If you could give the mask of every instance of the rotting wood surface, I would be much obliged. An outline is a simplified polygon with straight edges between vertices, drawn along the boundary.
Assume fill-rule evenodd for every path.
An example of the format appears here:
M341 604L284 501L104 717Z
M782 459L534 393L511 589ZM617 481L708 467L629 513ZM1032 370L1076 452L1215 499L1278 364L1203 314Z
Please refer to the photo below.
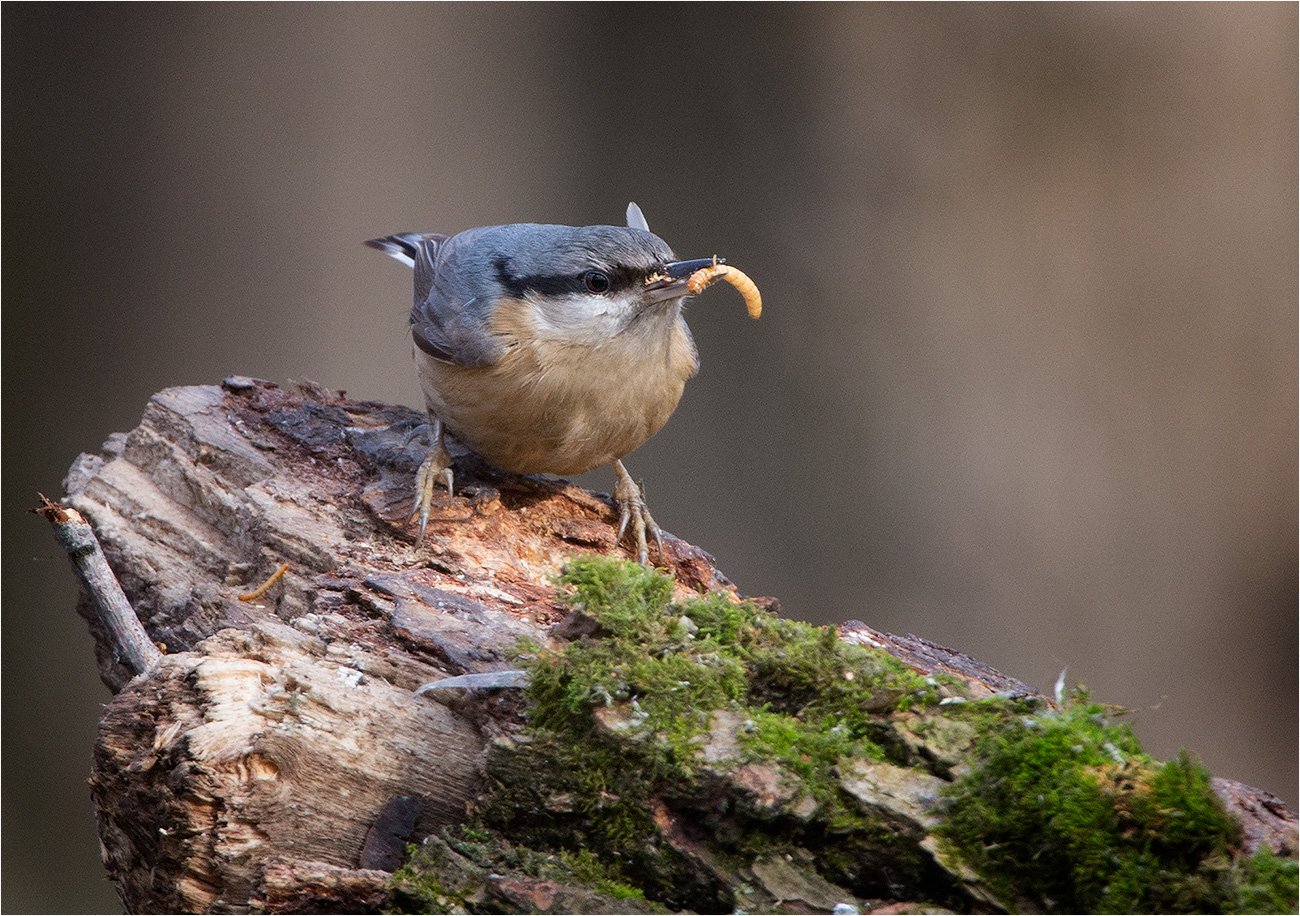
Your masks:
M382 906L388 873L405 842L460 819L477 786L483 755L512 702L508 691L469 710L412 694L418 685L438 678L511 667L509 653L522 636L540 641L565 614L552 579L575 554L627 552L615 542L610 500L567 483L501 473L453 444L458 493L437 498L423 546L413 551L412 479L426 448L417 433L423 417L407 408L351 400L308 383L289 388L237 376L218 386L169 388L153 396L137 429L110 438L99 455L80 455L67 476L65 502L87 516L147 632L167 653L154 671L136 679L118 660L84 594L80 608L95 636L102 678L117 693L105 711L96 745L92 786L107 866L129 911L348 911ZM840 629L843 638L883 647L919 671L948 673L970 684L974 694L1029 690L1024 685L962 655L915 637L893 637L853 621ZM1257 843L1295 833L1295 819L1270 795L1219 779L1217 788ZM734 589L704 551L665 535L665 561L682 593ZM284 562L286 574L256 602L240 602Z
M419 800L418 822L388 847L461 817L475 784L491 718L468 718L412 691L438 677L509 667L508 653L521 636L539 640L562 614L551 579L574 553L614 551L613 509L608 500L566 483L502 474L466 452L456 453L457 494L438 500L423 546L413 551L409 520L413 475L423 455L419 414L401 407L350 400L310 385L294 390L234 377L220 386L171 388L152 397L138 429L110 438L101 454L80 456L66 479L67 503L89 518L139 617L167 654L153 674L132 681L83 594L81 609L95 635L102 678L117 694L106 710L97 742L92 785L108 867L130 911L290 909L335 893L352 902L381 893L386 872L358 869L368 832L387 802L402 795ZM664 545L682 591L730 588L703 552L669 536ZM290 568L256 603L239 601L283 562Z

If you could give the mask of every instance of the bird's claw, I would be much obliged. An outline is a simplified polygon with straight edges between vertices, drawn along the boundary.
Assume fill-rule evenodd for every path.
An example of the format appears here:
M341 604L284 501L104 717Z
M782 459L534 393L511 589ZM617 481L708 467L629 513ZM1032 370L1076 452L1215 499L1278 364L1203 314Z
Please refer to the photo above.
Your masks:
M647 535L653 536L660 561L665 559L661 530L651 515L645 502L642 488L631 477L619 461L615 466L618 479L613 496L620 513L616 542L621 542L630 525L636 544L638 562L644 566L649 566L649 553Z
M419 528L415 546L420 546L427 527L434 495L435 483L441 479L450 498L453 494L453 472L451 466L451 457L439 434L416 474L416 497L415 506L408 524L418 518Z

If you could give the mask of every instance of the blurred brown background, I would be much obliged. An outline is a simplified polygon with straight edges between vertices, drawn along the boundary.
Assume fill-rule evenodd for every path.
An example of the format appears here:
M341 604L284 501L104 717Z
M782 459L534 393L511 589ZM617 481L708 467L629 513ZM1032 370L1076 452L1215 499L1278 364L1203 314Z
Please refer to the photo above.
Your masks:
M692 303L689 315L705 364L671 424L630 461L664 527L709 549L747 593L779 595L788 614L824 622L854 617L958 647L1045 690L1065 664L1102 699L1133 707L1139 734L1162 757L1189 746L1215 771L1297 799L1297 11L1290 5L846 6L13 6L3 8L4 327L3 899L5 910L116 910L116 898L101 876L86 781L101 688L67 566L41 522L24 514L38 488L53 495L72 457L135 425L152 391L244 373L280 380L304 376L363 397L420 404L404 328L411 274L358 243L400 229L453 231L498 221L617 222L632 198L681 256L725 255L761 284L768 310L755 324L725 286Z

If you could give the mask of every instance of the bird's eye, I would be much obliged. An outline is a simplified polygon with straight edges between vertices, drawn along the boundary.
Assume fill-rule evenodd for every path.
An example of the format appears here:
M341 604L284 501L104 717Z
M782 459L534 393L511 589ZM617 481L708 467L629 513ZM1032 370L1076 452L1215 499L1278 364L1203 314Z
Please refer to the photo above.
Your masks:
M609 276L601 271L591 270L585 273L583 279L586 287L590 292L598 294L606 292L610 289L611 283Z

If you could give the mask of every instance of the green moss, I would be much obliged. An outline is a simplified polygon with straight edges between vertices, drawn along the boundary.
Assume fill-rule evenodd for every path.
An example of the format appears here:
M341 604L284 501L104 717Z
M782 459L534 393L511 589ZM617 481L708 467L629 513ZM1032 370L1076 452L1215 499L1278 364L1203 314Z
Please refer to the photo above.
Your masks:
M388 912L444 914L462 912L467 888L461 885L450 886L447 881L454 873L442 848L437 846L411 844L407 848L408 858L401 868L393 874L390 884L392 896Z
M882 752L873 739L886 729L882 714L911 705L933 705L939 699L936 687L882 651L842 642L834 629L778 618L765 610L716 594L674 604L671 579L637 565L587 558L570 564L560 581L573 587L572 606L592 616L601 628L601 637L574 642L558 653L540 653L532 665L533 724L540 730L587 734L593 730L592 712L602 706L631 703L635 727L664 745L666 766L685 776L694 768L694 739L706 731L711 711L729 707L752 711L757 725L746 743L764 757L793 763L807 774L806 762L830 768L844 755L880 756Z
M592 558L575 561L567 566L559 580L561 584L572 587L568 603L573 609L589 613L615 637L657 642L681 629L677 621L664 618L663 611L673 598L673 584L670 578L640 565Z
M586 845L625 865L633 884L662 899L668 884L701 879L672 850L664 847L649 814L653 799L686 799L703 794L701 752L714 710L733 710L743 722L733 766L746 762L771 762L800 783L793 794L815 799L818 813L813 822L734 825L712 824L721 841L712 853L750 860L766 829L782 834L779 841L863 852L866 837L877 861L888 861L894 836L855 805L841 790L835 768L844 757L887 758L891 753L887 715L901 708L936 706L939 689L885 652L840 641L834 629L781 619L763 609L721 593L674 603L671 579L635 564L585 558L569 565L560 581L571 588L570 606L592 618L594 633L552 652L531 646L522 659L530 669L528 741L498 756L492 798L485 810L488 821L531 844Z
M1129 725L1113 721L1105 709L1081 696L1061 712L1013 719L984 732L977 745L975 769L949 789L941 835L1010 907L1049 912L1214 912L1227 910L1240 894L1243 878L1230 869L1231 851L1240 841L1240 830L1211 789L1208 774L1186 754L1162 765L1144 754ZM1252 893L1261 894L1260 882L1277 881L1259 868Z
M818 804L818 819L834 831L844 833L865 826L867 820L843 794L836 769L842 759L852 757L881 760L885 755L883 749L851 728L826 717L807 722L792 716L763 709L751 712L752 730L742 734L740 743L749 760L774 762L797 777L805 790Z
M1212 792L1207 773L1186 755L1163 765L1144 754L1130 728L1082 696L1058 712L1031 698L970 699L962 683L919 676L883 651L845 643L830 629L781 619L753 605L718 594L677 602L670 579L634 564L587 558L573 563L562 576L574 608L591 618L590 634L554 650L529 645L520 654L530 672L524 733L492 747L476 827L461 832L449 848L493 871L505 867L563 882L581 882L609 898L708 912L729 911L738 903L716 869L736 873L762 855L808 856L822 876L864 897L915 894L962 909L972 902L916 842L919 828L892 809L846 791L839 772L846 760L872 760L925 769L944 779L965 772L944 798L940 833L948 847L1008 908L1054 912L1245 912L1294 908L1296 863L1267 856L1238 856L1239 830ZM460 907L465 892L455 879L437 876L409 896L435 907ZM737 781L745 765L765 789L751 793ZM655 820L700 833L669 840ZM965 702L940 705L941 696L961 696ZM485 838L510 836L513 848Z
M879 714L919 703L926 704L938 701L938 690L886 652L841 641L834 629L765 615L752 618L751 627L737 633L736 643L752 679L750 703L770 705L773 709L812 721L832 714L858 732L876 726Z
M746 744L761 756L792 763L797 771L810 775L809 762L825 771L844 755L881 756L873 737L882 731L881 713L910 704L937 702L937 689L884 652L840 642L833 629L781 619L748 603L737 604L722 594L672 604L672 581L638 565L588 558L569 565L560 582L573 587L571 606L591 616L600 628L598 637L578 640L556 653L536 652L531 662L531 722L536 733L562 734L588 742L598 728L592 714L604 707L627 706L620 716L623 728L647 737L646 754L653 757L653 772L662 778L689 778L695 767L695 739L707 731L710 712L728 707L752 710L758 727Z
M1298 908L1297 902L1300 897L1300 868L1295 860L1276 856L1271 850L1264 848L1236 864L1233 885L1233 896L1224 912L1235 913L1295 913Z
M587 850L565 851L532 848L512 842L501 834L478 825L445 828L419 845L410 847L408 862L393 876L390 912L464 913L469 912L518 912L520 905L529 906L529 884L551 897L558 911L597 912L659 913L664 909L645 900L642 890L628 882L618 865L604 861Z
M594 888L602 894L618 900L644 900L644 893L641 889L630 884L620 868L601 859L589 850L584 849L574 853L566 853L560 858L566 870L578 881Z

